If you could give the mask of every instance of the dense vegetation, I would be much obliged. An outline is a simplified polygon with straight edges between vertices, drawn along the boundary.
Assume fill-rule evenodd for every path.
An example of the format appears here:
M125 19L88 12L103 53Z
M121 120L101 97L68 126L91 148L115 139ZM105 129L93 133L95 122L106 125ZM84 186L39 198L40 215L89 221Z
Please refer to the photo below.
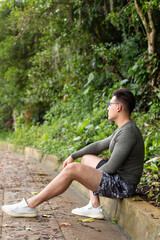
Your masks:
M160 195L159 191L160 187L159 159L160 153L160 115L159 111L160 102L160 4L158 0L151 1L131 0L121 0L116 1L110 0L29 0L24 1L12 0L1 1L0 12L0 81L1 85L0 92L0 124L2 131L2 137L6 136L9 141L22 146L28 145L40 148L43 152L57 154L61 161L74 151L92 142L103 138L111 134L116 126L111 122L107 122L107 107L106 103L111 97L115 88L126 87L132 90L136 97L137 103L136 109L132 117L142 131L145 141L145 162L144 175L141 182L141 190L147 191L148 198L159 204ZM7 132L12 132L8 136ZM103 154L108 155L108 151Z

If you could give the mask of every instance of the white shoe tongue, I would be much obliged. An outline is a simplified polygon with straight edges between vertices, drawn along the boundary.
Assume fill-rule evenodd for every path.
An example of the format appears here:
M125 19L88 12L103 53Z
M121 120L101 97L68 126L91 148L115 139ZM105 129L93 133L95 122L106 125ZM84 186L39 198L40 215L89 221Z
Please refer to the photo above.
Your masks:
M21 202L18 203L18 205L23 207L28 206L25 199L23 198Z
M92 203L91 200L90 200L87 206L90 207L92 207Z

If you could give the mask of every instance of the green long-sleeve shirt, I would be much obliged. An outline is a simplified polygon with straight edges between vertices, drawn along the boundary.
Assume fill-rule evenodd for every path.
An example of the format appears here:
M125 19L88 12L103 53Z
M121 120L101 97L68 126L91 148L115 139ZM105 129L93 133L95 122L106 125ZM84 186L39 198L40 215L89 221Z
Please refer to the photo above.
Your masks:
M138 184L140 180L142 174L144 161L144 143L141 132L137 126L131 121L129 121L116 130L112 135L102 140L93 143L87 146L76 152L71 155L74 160L86 154L92 154L96 155L102 152L109 148L111 155L108 162L101 167L99 169L110 174L116 173L123 179L127 182L133 184Z

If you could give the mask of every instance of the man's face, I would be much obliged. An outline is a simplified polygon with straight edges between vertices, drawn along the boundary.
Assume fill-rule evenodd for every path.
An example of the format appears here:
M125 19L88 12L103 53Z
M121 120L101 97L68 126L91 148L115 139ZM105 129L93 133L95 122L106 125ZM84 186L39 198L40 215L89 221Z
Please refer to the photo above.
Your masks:
M118 116L118 114L117 107L119 103L116 98L117 97L113 96L109 103L109 105L107 109L108 111L108 119L114 121Z

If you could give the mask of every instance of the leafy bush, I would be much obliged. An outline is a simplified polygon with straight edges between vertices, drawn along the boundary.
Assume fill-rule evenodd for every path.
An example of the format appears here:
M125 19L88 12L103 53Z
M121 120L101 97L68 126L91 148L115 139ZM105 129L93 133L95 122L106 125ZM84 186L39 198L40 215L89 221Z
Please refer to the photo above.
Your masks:
M88 106L88 100L86 97L86 102L82 101L83 93L81 95L68 97L66 100L57 102L45 115L45 121L43 125L28 125L22 122L21 123L16 132L14 132L11 142L12 141L17 144L25 146L29 145L31 146L40 148L43 152L50 153L56 153L61 160L66 157L74 151L79 149L92 142L97 141L106 137L110 135L116 127L114 123L107 120L106 96L100 95L97 94L94 98L92 105ZM159 120L156 120L155 109L155 103L153 105L148 113L141 113L135 112L132 117L137 124L140 128L143 134L145 143L145 161L159 154L160 149L160 145L159 141L160 137L159 129L160 125Z

